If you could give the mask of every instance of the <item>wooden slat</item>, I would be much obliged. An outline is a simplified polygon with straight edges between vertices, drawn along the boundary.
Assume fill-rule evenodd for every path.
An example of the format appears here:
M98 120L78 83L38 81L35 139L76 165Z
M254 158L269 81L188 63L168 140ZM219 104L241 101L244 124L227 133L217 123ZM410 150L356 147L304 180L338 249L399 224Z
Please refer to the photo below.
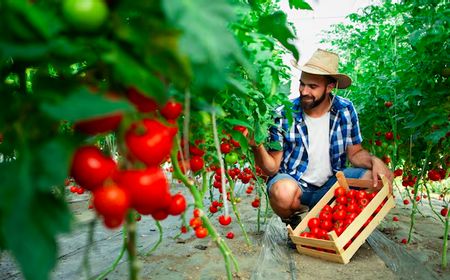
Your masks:
M347 181L349 185L350 186L364 188L369 189L373 187L373 180L358 179L348 178ZM378 187L382 187L383 185L382 181L380 180L378 180Z
M327 240L320 239L314 238L310 238L295 236L291 236L291 240L296 244L304 245L308 246L317 247L324 249L334 250L336 249L335 244L335 242Z
M320 258L329 261L334 261L332 262L342 263L344 262L341 256L337 254L324 252L319 251L312 249L306 248L299 246L297 246L297 250L301 253L314 257Z
M365 242L367 238L380 223L391 209L395 206L395 201L391 195L388 200L382 208L373 219L351 244L342 254L342 256L344 263L348 263L353 255L354 255L361 245Z

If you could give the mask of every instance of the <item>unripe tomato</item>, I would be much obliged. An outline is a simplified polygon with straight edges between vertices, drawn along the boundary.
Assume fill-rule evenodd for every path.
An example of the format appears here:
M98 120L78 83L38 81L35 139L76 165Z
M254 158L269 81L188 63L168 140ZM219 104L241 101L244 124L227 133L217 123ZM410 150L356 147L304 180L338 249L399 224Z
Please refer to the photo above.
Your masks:
M98 28L102 26L109 14L109 10L107 4L102 0L64 0L63 3L62 10L64 17L69 24L76 29L82 31L86 31L88 32L97 30Z
M228 153L225 157L225 159L226 163L230 165L236 163L238 160L238 156L235 152L232 152Z
M86 189L91 190L91 191L102 185L107 178L113 175L117 168L116 163L110 158L106 156L95 146L85 146L79 148L74 154L71 169L71 175L79 185Z

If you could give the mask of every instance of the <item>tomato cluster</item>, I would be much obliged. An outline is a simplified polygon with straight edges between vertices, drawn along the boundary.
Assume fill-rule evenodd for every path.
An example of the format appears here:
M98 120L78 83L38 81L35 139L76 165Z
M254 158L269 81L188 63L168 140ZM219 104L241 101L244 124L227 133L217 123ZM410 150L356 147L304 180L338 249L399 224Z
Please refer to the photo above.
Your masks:
M378 192L372 192L370 193L364 190L355 190L353 189L347 190L343 187L339 187L335 189L334 198L334 203L330 205L328 204L321 209L318 217L313 217L308 220L308 225L309 231L304 231L299 235L303 237L314 238L328 240L329 238L328 232L334 230L338 237L343 233L348 226L350 226L355 219L376 195ZM374 214L374 215L380 211L384 204L384 202L379 205ZM365 222L364 226L367 226L373 218L373 215Z
M203 227L203 223L201 217L202 212L198 209L194 209L193 212L193 216L190 221L189 224L194 230L197 238L204 238L208 235L208 231L207 228Z
M93 145L83 146L77 149L73 156L70 173L77 184L93 193L93 205L96 211L103 219L106 226L110 228L116 228L122 224L129 209L135 209L140 215L151 215L156 220L163 220L169 215L179 215L186 210L186 200L182 194L171 195L168 183L160 164L168 159L171 151L173 141L178 129L174 122L182 112L181 104L171 100L161 108L150 98L145 96L134 88L130 88L127 92L127 96L140 112L145 113L144 117L131 123L128 127L125 127L124 140L126 148L124 156L129 162L125 167L119 167L111 157L104 155L100 149ZM98 118L81 122L75 124L75 128L89 134L95 134L117 129L122 119L122 114L119 118ZM99 127L103 129L93 129Z

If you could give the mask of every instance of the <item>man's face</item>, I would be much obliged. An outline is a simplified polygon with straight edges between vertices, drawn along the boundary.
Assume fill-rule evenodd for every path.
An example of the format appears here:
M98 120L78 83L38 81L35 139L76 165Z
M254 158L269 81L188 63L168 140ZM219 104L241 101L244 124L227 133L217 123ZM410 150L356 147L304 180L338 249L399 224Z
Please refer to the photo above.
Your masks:
M333 84L326 85L328 84L326 78L320 75L316 75L307 73L302 73L300 80L300 85L299 90L301 98L301 105L304 110L309 110L314 108L320 105L326 98L333 88Z

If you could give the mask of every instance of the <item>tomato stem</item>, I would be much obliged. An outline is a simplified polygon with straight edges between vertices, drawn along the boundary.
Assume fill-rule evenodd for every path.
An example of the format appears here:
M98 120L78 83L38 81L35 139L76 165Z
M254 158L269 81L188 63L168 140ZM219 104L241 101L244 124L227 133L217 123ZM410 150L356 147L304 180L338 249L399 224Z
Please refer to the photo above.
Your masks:
M247 245L251 246L251 242L248 236L244 226L241 220L239 211L237 210L234 194L234 182L230 175L226 172L226 176L229 182L230 190L230 199L232 207L232 209L236 217L236 219L244 235Z
M135 216L133 211L129 211L128 215L127 220L126 228L128 236L126 244L128 254L129 264L130 276L130 280L138 280L139 278L139 261L137 257L136 242L136 223Z
M127 234L126 236L127 231L124 229L122 233L123 233L123 244L120 252L118 257L115 260L111 266L96 278L96 280L100 280L105 279L106 276L113 271L114 271L122 258L127 247Z
M163 238L163 229L159 221L155 220L155 223L157 227L159 232L159 236L158 240L154 246L146 253L147 256L154 252L158 247L161 243Z
M446 269L447 265L447 250L448 246L449 230L449 216L448 212L445 218L444 231L443 239L442 254L441 265L442 269Z

